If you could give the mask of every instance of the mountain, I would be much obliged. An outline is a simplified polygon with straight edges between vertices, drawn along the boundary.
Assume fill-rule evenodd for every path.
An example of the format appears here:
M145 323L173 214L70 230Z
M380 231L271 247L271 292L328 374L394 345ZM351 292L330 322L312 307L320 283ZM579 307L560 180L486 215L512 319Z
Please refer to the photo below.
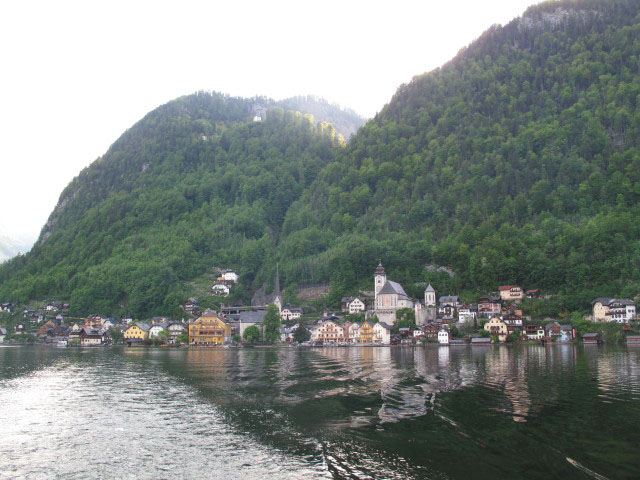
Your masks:
M139 316L174 313L194 282L216 265L233 266L242 274L237 300L248 300L249 292L272 280L277 264L285 287L331 281L330 303L369 285L373 266L382 259L392 279L403 282L409 295L420 296L422 282L431 281L439 292L472 295L512 283L553 293L559 309L583 310L595 296L634 296L640 287L640 108L640 2L628 0L567 0L536 5L505 26L494 26L444 66L402 85L388 104L345 143L332 124L350 119L349 112L324 102L315 102L316 119L291 110L315 100L305 97L279 103L265 98L245 99L202 93L180 98L156 109L122 135L105 155L86 169L66 188L32 252L0 265L0 297L19 301L53 295L69 299L77 313L129 311Z
M603 294L636 295L640 287L640 207L640 84L638 59L640 55L640 1L596 0L548 2L529 8L523 16L502 27L494 26L442 68L414 78L409 84L402 86L379 114L358 131L349 144L290 209L284 223L279 258L285 283L310 282L331 278L337 289L333 300L352 284L369 285L373 265L381 258L397 280L409 283L409 294L420 295L416 282L432 282L441 292L488 292L500 285L514 283L555 293L563 309L585 309L593 297ZM454 278L425 269L425 265L446 266L455 272ZM291 243L303 240L305 251L291 249Z
M310 184L344 141L331 124L315 121L312 115L283 110L277 103L263 98L245 99L201 92L172 101L154 110L123 134L102 157L86 168L66 187L31 253L8 262L0 268L0 296L18 301L52 296L69 299L75 313L125 311L144 316L166 312L175 313L189 291L185 289L185 282L219 264L233 266L243 273L242 280L250 286L260 271L265 257L278 241L282 222L289 206ZM270 271L261 275L257 281L274 277Z

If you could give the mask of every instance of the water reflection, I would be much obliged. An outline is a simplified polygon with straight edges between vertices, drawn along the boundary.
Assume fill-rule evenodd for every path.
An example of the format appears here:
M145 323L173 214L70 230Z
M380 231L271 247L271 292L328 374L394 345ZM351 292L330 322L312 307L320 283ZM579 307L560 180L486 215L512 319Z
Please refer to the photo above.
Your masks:
M582 478L584 468L610 478L633 478L640 469L636 448L640 441L640 350L559 345L555 346L297 348L193 349L0 349L0 473L10 478L37 477L72 478L130 476L131 472L148 472L147 479L172 476L224 478L469 478L469 464L482 466L472 472L474 478ZM101 452L100 460L57 462L59 452L81 452L87 444ZM42 451L42 444L58 446L50 451Z

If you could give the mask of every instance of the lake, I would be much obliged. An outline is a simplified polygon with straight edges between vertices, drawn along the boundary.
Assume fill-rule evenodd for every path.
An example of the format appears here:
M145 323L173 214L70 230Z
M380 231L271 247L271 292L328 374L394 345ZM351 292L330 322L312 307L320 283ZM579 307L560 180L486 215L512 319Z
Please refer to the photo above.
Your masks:
M358 479L447 479L592 478L623 479L640 478L640 348L569 345L519 346L297 348L293 347L224 349L110 348L60 348L40 346L0 346L0 478L183 478L302 479L325 478Z

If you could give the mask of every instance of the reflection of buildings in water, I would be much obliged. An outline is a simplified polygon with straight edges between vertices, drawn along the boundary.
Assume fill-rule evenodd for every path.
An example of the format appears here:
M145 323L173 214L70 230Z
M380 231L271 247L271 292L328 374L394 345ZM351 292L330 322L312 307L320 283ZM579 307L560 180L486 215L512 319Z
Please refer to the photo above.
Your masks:
M500 388L510 403L500 410L511 413L514 421L519 422L526 422L527 417L531 403L527 384L525 371L527 355L521 351L517 351L511 348L505 347L499 347L494 349L486 358L485 383L498 391Z
M585 353L588 351L595 363L597 375L597 387L602 392L603 396L611 399L616 397L620 393L636 392L637 396L639 389L637 380L640 376L640 367L637 355L630 355L628 350L614 351L607 351L601 348L595 349L590 347L585 349Z

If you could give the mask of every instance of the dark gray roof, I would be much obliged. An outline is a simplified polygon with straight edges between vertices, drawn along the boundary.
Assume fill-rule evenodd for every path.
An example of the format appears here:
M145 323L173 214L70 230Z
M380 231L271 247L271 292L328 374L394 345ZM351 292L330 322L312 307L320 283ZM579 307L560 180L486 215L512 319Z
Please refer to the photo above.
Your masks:
M441 296L439 299L439 303L458 303L458 296Z
M426 292L435 292L434 288L433 288L430 283L426 288L425 291Z
M139 322L134 325L138 326L141 330L145 331L149 331L150 327L149 325L143 322Z
M241 312L239 316L239 321L243 323L262 323L266 314L266 310L261 310L259 311L251 311Z
M392 327L386 323L384 322L378 322L379 325L386 329L390 331L392 330Z
M0 335L7 335L8 333L6 328L2 327L0 327Z
M407 295L403 288L399 283L388 280L386 282L378 294L396 294L401 295L407 297Z
M583 333L583 338L592 338L600 335L598 334L600 333L585 333L584 335Z

